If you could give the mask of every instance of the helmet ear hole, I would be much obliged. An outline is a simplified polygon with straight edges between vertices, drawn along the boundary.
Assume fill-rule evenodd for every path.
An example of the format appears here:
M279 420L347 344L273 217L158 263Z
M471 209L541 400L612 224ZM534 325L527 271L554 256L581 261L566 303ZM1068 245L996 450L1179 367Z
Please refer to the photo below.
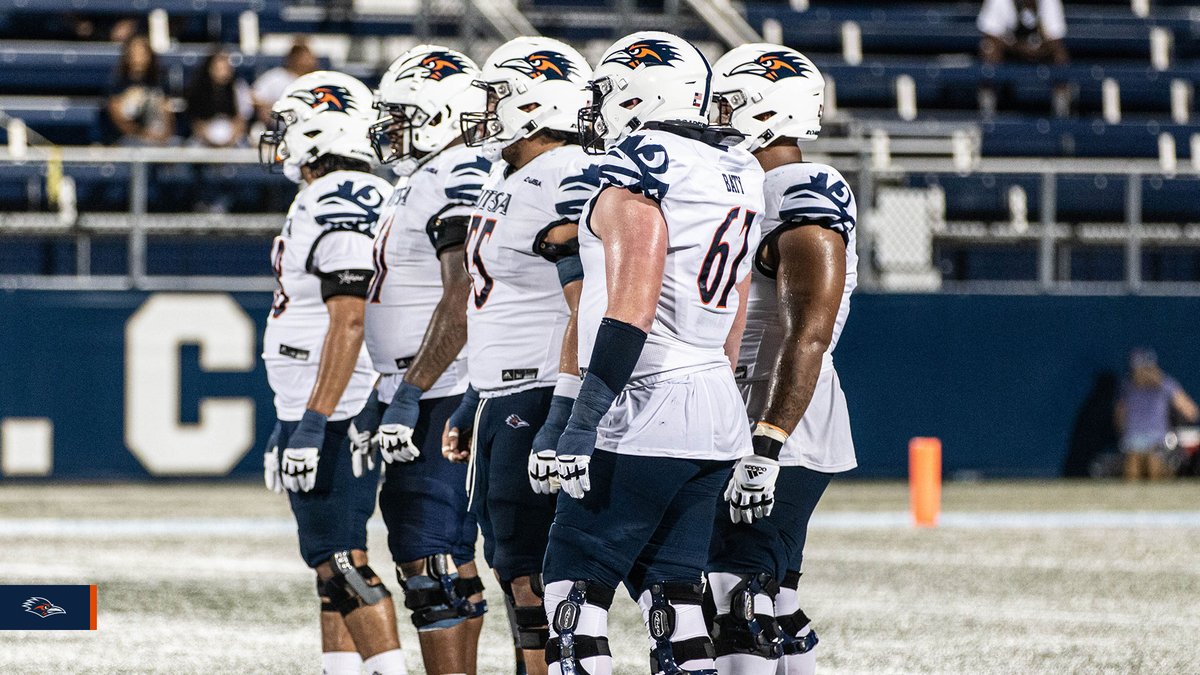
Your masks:
M631 109L638 105L642 102L642 99L634 97L636 98L631 98L619 104L621 108L627 109Z
M440 124L443 118L443 112L439 111L429 122L428 124L432 126L436 126Z
M776 115L776 111L765 111L754 116L754 119L758 121L766 121L772 118Z

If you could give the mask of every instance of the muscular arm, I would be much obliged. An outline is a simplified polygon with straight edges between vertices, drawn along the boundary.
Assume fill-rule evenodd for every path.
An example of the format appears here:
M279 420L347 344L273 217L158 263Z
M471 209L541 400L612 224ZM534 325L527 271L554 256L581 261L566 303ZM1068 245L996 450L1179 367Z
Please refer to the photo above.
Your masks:
M748 297L751 281L751 274L747 274L745 278L737 286L737 290L740 301L733 325L732 325L724 346L724 350L732 369L736 371L738 363L738 358L746 324L746 319L748 308Z
M779 256L776 286L784 332L783 346L772 371L763 420L788 432L796 427L810 403L819 376L823 356L830 344L845 284L845 242L839 233L820 226L800 226L780 234L778 245Z
M439 256L443 289L442 296L435 309L420 346L405 376L405 381L425 391L429 390L457 357L466 343L467 331L466 303L471 284L471 279L463 264L463 245L446 248Z
M591 219L595 233L601 238L604 246L608 302L605 316L634 326L648 333L652 326L660 296L668 244L668 230L658 204L642 195L619 189L605 189L597 198Z
M330 318L330 322L323 346L317 379L307 405L309 409L327 416L333 413L353 373L362 346L365 308L364 298L347 295L337 295L327 298L326 303Z

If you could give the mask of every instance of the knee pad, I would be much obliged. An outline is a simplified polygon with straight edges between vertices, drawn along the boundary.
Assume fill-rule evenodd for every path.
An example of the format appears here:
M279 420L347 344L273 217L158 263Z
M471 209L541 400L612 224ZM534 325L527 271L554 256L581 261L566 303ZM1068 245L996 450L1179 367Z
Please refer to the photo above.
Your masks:
M547 591L547 613L550 603L556 600L550 625L555 635L546 645L546 659L548 664L558 663L562 675L589 675L583 663L587 659L611 656L606 630L607 614L614 596L615 590L590 581L555 581Z
M655 675L716 675L715 666L689 670L682 665L691 661L712 662L716 655L704 621L702 608L703 592L701 584L682 582L661 582L652 584L639 598L650 637L655 644L650 653L651 672Z
M517 648L525 650L546 650L549 638L549 629L545 610L542 605L526 606L517 605L513 594L511 582L502 582L502 586L510 612L514 637L514 643ZM540 598L545 596L540 574L531 574L530 579L531 591Z
M397 578L404 591L406 608L410 610L412 622L419 632L446 629L486 612L486 602L475 603L470 600L469 596L483 591L483 584L478 577L463 578L459 576L449 554L436 554L425 559L422 573L406 577L397 565Z
M711 634L717 656L736 654L749 654L765 659L775 659L782 655L783 636L775 616L768 611L761 611L769 607L756 607L756 597L764 596L773 602L780 586L769 574L734 575L741 578L729 594L729 613L717 613L711 624Z
M322 611L336 611L344 616L362 607L377 604L390 597L390 593L370 567L366 565L355 567L352 563L350 551L339 551L330 558L334 576L324 581L318 580L318 592L322 597ZM368 582L372 578L376 579L375 583Z

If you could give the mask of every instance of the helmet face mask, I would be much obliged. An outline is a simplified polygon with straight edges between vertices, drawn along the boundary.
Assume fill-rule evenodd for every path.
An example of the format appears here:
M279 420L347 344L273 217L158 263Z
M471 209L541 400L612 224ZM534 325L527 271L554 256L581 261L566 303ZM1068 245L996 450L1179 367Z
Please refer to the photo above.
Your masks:
M502 101L512 95L513 88L508 81L489 82L475 81L474 86L486 92L486 106L484 111L463 113L461 117L461 128L465 143L472 147L480 147L489 142L517 140L506 133L506 127L498 112Z
M285 109L281 110L273 109L270 114L271 122L271 128L264 131L260 136L258 148L259 162L267 167L271 173L281 173L287 157L287 150L284 141L288 126L296 123L299 119L298 115L294 109Z
M430 121L430 115L415 104L392 104L377 102L375 108L382 113L382 117L370 127L369 132L373 148L380 163L387 164L401 160L420 160L428 154L417 149L414 139L415 132Z

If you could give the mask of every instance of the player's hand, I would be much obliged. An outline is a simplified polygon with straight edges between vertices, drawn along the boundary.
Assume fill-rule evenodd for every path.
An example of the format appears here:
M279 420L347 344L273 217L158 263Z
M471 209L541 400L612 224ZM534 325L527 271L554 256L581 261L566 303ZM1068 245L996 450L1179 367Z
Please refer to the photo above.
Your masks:
M580 499L591 489L589 470L590 459L595 448L597 435L595 429L582 428L569 423L558 441L556 461L558 476L562 491L574 498Z
M320 447L323 446L327 416L311 410L306 410L299 424L288 439L287 448L283 451L280 465L283 485L289 492L308 492L315 486Z
M365 472L373 471L376 465L375 454L376 449L371 442L379 425L381 407L376 389L372 391L362 410L351 422L348 433L350 448L352 455L352 472L355 477L361 477Z
M552 494L558 492L560 485L558 478L556 458L558 441L562 434L569 419L575 399L566 396L554 395L552 399L549 412L545 421L534 438L528 465L530 485L536 494Z
M414 385L402 381L391 402L383 413L377 439L382 457L387 462L411 462L420 456L420 450L412 441L415 427L419 417L419 407L422 390Z
M442 439L442 454L448 460L455 463L464 463L468 461L470 454L470 438L474 425L476 413L479 405L479 397L477 391L472 387L468 387L457 409L452 413L445 426Z
M264 473L264 481L267 489L278 494L284 491L280 470L280 463L278 442L282 431L281 424L277 421L268 439L263 459Z
M739 460L735 466L732 477L723 496L729 503L731 521L735 523L743 522L749 524L755 520L769 516L773 509L775 486L779 473L778 461L762 455L750 455Z
M558 492L560 488L557 465L556 450L551 449L538 452L532 452L529 457L528 464L528 469L530 484L535 494L553 494Z

